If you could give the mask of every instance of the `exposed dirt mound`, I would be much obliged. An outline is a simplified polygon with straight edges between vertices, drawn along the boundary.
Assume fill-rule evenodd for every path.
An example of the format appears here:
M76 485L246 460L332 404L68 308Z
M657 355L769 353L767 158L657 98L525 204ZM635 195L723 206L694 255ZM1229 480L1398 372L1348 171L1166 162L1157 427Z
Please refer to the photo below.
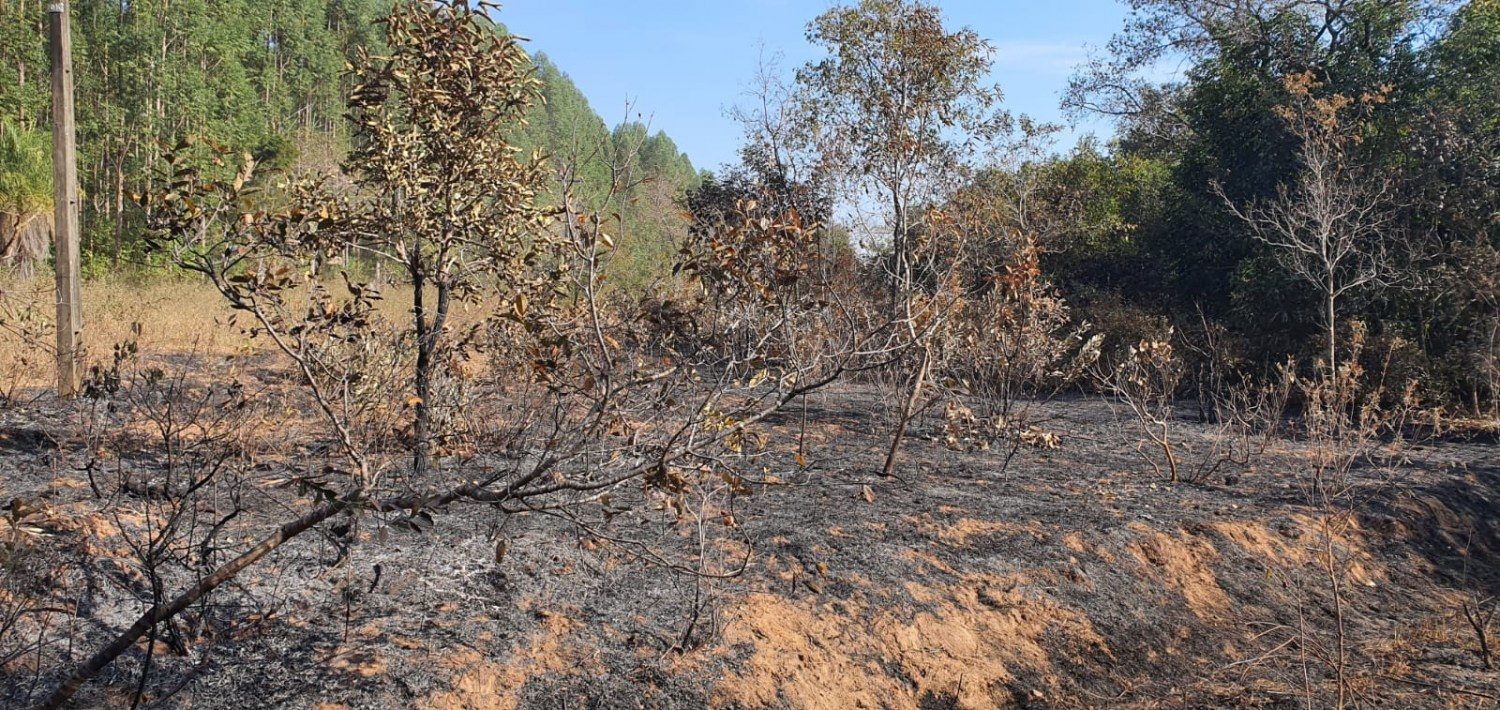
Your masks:
M1131 545L1130 550L1143 567L1142 576L1162 583L1182 596L1188 608L1199 617L1205 619L1219 618L1231 605L1229 597L1220 586L1212 567L1218 556L1214 547L1205 540L1189 535L1176 536L1154 531L1138 523L1132 523L1128 528L1141 535L1141 540Z
M754 594L739 604L721 642L750 650L741 670L729 674L716 688L722 701L754 706L790 705L811 708L915 706L945 697L964 707L992 707L1016 699L1019 678L1055 678L1054 654L1066 655L1069 663L1100 663L1112 658L1105 642L1085 617L1044 598L1033 598L1018 589L1018 580L990 575L968 577L955 585L936 587L908 584L903 593L873 604L861 593L857 601L794 601L768 594ZM1032 688L1039 698L1047 694L1040 688Z

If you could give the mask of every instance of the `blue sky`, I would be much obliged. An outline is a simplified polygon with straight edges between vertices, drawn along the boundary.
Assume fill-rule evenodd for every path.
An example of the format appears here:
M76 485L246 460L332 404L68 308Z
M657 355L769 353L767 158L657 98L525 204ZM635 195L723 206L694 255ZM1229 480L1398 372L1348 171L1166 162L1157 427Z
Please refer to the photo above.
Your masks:
M531 39L530 50L544 52L575 81L594 107L611 125L625 117L626 101L634 101L630 117L639 115L670 135L698 167L711 169L734 159L741 132L724 110L740 101L755 75L760 56L781 53L784 72L818 57L803 35L807 22L835 3L829 0L509 0L497 17L513 32ZM1057 0L1049 3L1018 0L938 0L950 27L969 26L996 45L994 80L1002 86L1010 110L1046 120L1060 120L1059 97L1074 66L1086 57L1086 47L1101 47L1122 24L1128 9L1119 0ZM1078 127L1078 132L1108 134L1107 124L1091 123Z

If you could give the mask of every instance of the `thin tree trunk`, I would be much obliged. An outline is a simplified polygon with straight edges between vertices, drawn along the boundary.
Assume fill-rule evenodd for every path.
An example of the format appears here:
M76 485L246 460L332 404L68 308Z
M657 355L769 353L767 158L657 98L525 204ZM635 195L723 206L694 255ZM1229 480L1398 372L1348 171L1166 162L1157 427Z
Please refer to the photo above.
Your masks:
M1169 465L1170 475L1170 483L1177 484L1181 482L1180 477L1178 463L1171 447L1169 432L1170 423L1166 420L1162 421L1161 447ZM1170 411L1167 416L1171 417Z
M111 266L113 270L118 270L121 262L123 247L124 219L124 188L125 182L124 165L125 159L123 146L116 163L114 214L114 240Z
M910 421L913 416L916 403L920 396L930 364L930 352L924 348L920 367L913 378L907 397L903 405L891 445L882 470L882 476L889 477L893 475L895 464Z
M427 320L424 294L425 282L425 270L420 261L420 242L414 247L409 268L413 286L413 313L415 324L417 351L415 366L415 395L413 429L414 444L413 449L413 475L419 479L428 471L430 464L429 438L430 434L430 417L429 404L431 385L432 351L432 334Z
M429 406L431 383L432 353L435 336L427 318L424 292L428 277L422 254L423 243L419 234L414 239L406 264L412 285L414 327L417 349L414 377L415 394L413 428L413 476L419 478L425 475L430 466L430 411ZM398 189L394 197L396 212L399 217L404 209L404 190Z
M1330 381L1336 388L1338 383L1338 378L1336 318L1336 294L1331 291L1327 293L1326 307L1327 351Z
M910 297L909 292L911 287L910 270L908 256L906 213L899 193L893 188L893 224L892 228L893 272L889 296L892 313L900 313L903 309L903 300Z

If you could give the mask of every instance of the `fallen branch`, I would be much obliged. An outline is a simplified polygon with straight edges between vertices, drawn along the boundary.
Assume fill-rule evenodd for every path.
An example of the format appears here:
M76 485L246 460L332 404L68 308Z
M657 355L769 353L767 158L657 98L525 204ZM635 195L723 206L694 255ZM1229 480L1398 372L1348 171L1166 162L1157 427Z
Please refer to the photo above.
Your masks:
M74 670L48 697L36 706L39 710L48 710L61 707L85 684L158 624L173 617L186 609L249 566L300 534L349 507L352 502L345 500L336 500L325 503L297 519L284 524L245 553L225 564L168 603L153 606L132 626Z

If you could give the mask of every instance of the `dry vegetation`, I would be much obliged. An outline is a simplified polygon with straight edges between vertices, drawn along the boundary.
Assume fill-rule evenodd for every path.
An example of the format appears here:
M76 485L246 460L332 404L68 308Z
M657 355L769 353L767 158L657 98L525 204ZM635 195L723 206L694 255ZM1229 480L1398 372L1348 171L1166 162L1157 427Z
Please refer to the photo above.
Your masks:
M1348 273L1324 282L1326 358L1259 373L1237 362L1206 315L1191 329L1143 316L1123 328L1087 322L1042 269L1046 238L1066 216L1035 207L1027 170L997 171L962 188L938 182L968 170L960 143L932 138L938 123L995 141L1009 125L985 86L984 43L968 32L948 34L927 6L871 3L820 17L818 41L862 48L872 23L901 23L915 58L955 72L897 117L860 104L912 80L898 65L821 63L802 78L846 119L822 146L787 147L796 112L772 110L750 118L758 169L695 194L671 279L636 294L609 287L624 180L598 205L574 199L571 165L517 152L493 126L518 124L538 89L515 38L489 31L482 3L402 1L391 10L387 56L357 56L349 107L358 145L343 166L349 185L265 176L251 158L206 140L163 147L164 188L140 199L154 251L177 268L179 279L88 286L90 378L76 401L47 395L47 292L20 280L0 291L0 500L0 704L23 706L560 707L1468 707L1500 704L1493 632L1500 587L1500 462L1493 430L1457 426L1385 357L1371 356L1365 324L1338 316ZM834 238L828 190L879 176L895 207L890 252L858 256ZM1265 228L1306 200L1289 191L1239 214ZM1303 189L1335 191L1356 177L1329 161L1330 179ZM378 281L341 261L352 254L385 267ZM871 164L798 170L855 153ZM1356 252L1370 231L1362 221L1345 242Z
M99 279L87 281L83 287L84 309L87 314L90 352L84 357L91 362L107 362L114 344L133 342L141 351L156 353L195 353L224 356L265 351L269 344L250 337L245 329L231 326L232 309L212 286L193 277L134 280ZM38 394L51 388L55 375L52 364L54 336L52 328L53 283L49 280L10 280L0 287L0 332L0 388L8 399L19 395ZM408 293L394 293L375 306L384 317L395 318L409 312L412 303ZM454 319L463 325L479 320L491 303L465 304ZM336 287L340 282L323 281L323 287Z

